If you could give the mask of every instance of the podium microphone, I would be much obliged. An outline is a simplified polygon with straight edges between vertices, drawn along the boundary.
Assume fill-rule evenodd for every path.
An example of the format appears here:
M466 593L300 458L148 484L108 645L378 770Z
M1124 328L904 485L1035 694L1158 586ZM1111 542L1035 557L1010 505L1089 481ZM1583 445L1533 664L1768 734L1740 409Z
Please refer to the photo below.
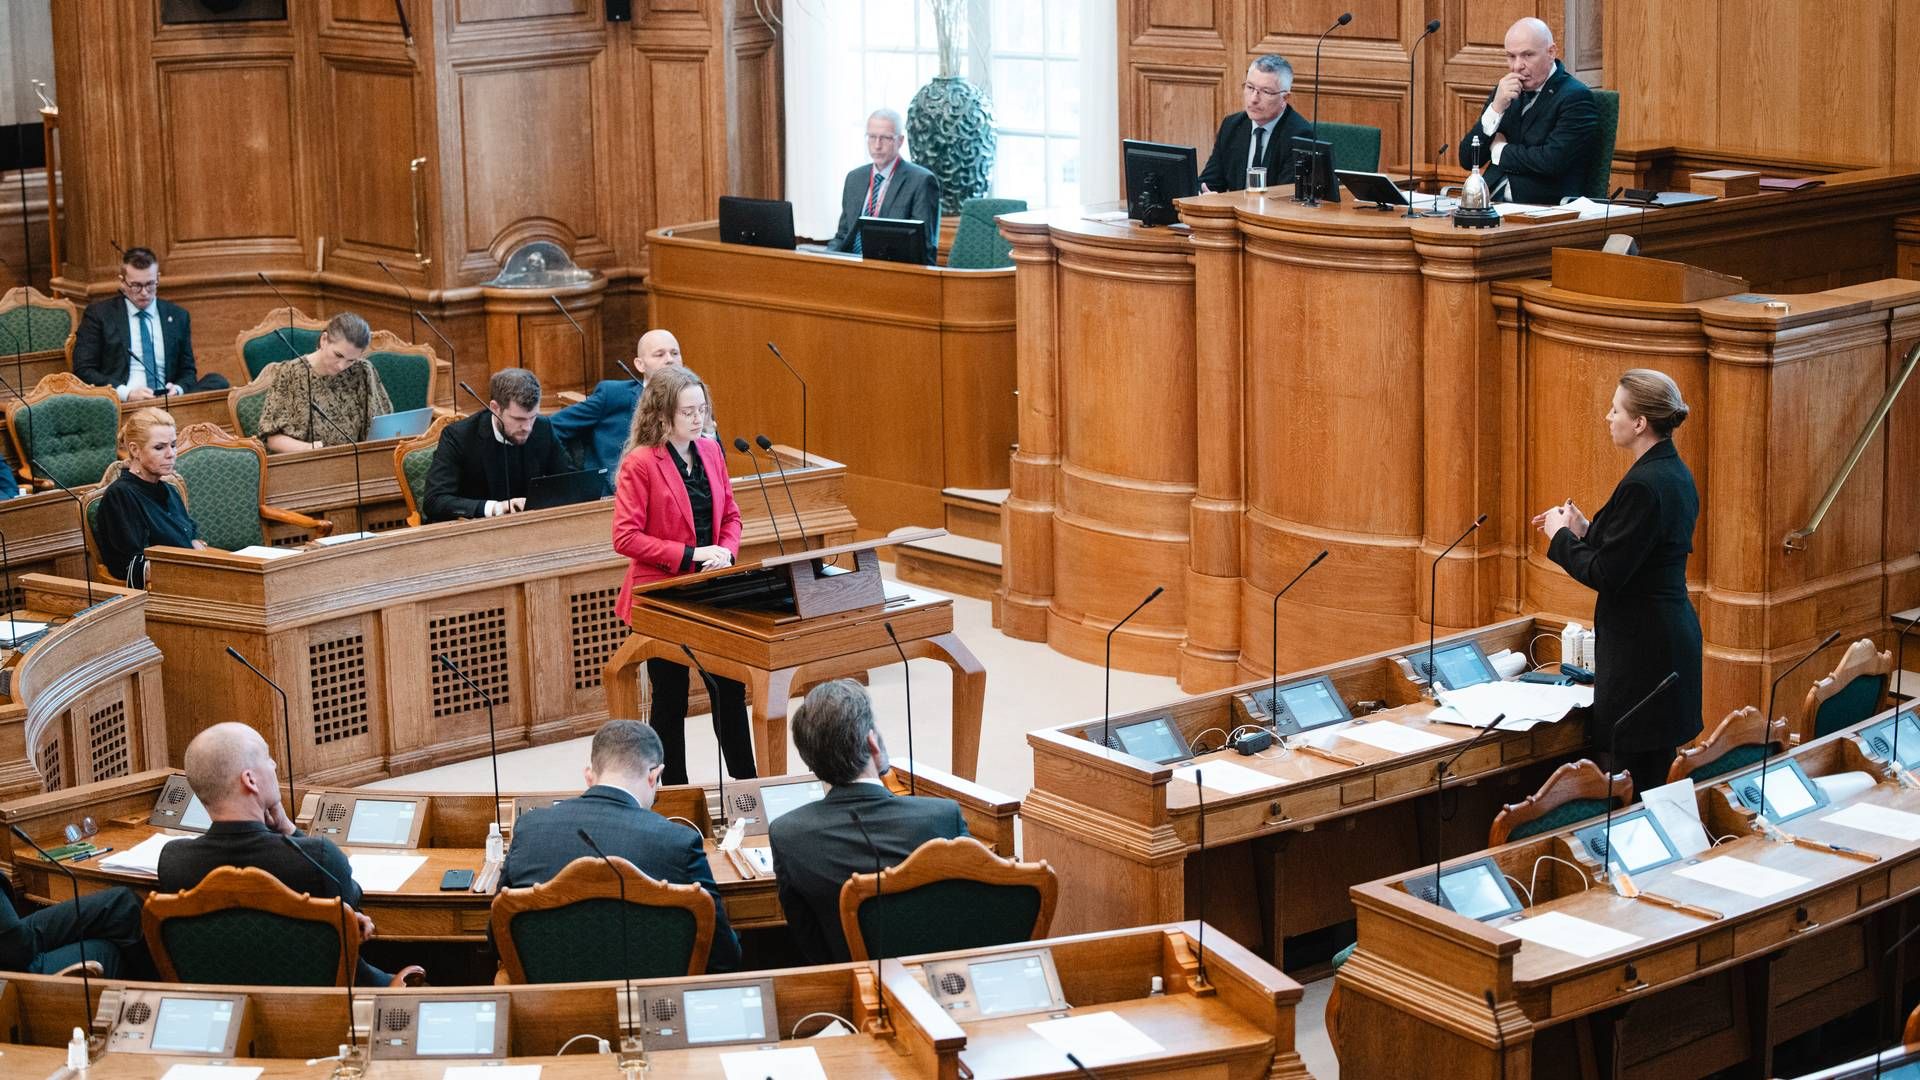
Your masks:
M754 441L773 463L777 471L795 520L796 527L803 550L810 550L810 544L807 539L804 524L801 518L782 464L774 451L772 441L764 434L757 434Z
M764 477L746 439L742 437L736 437L733 443L735 450L747 457L763 497L775 535L777 547L781 554L785 554L784 546L775 512L766 488Z
M716 839L723 837L728 826L728 804L725 788L728 771L724 763L724 746L720 740L716 725L716 769L720 810L720 819L716 824ZM717 710L717 684L713 676L706 670L690 647L683 643L680 648L701 677L708 693L710 710Z
M347 966L348 935L346 915L348 908L345 883L302 848L293 836L280 834L285 844L335 885L339 923L340 945L343 968ZM347 967L345 988L348 1007L347 1031L348 1041L343 1050L355 1059L359 1056L354 1013L354 987L357 971Z
M231 658L240 663L262 680L278 694L282 703L283 734L286 759L286 782L288 791L287 812L290 816L298 815L299 807L295 794L294 765L291 747L291 729L287 695L281 687L229 644L224 650Z
M1438 567L1447 555L1485 523L1488 515L1481 513L1469 527L1434 560L1430 570L1430 627L1429 648L1425 662L1429 691L1437 702L1439 687L1435 647L1437 635L1437 573Z
M902 646L890 621L885 621L883 628L894 646L901 660L905 685L906 715L906 724L909 760L914 761L914 768L909 774L910 795L917 795L917 776L920 766L914 751L914 742L911 703L911 689L910 664Z
M81 1027L85 1034L90 1059L92 1055L94 1005L84 938L83 934L77 942L80 953L83 994L83 1023ZM50 855L15 823L9 823L9 827L14 834L38 853L56 870L67 877L72 887L77 909L81 893L77 878L70 867Z
M800 385L802 401L802 456L810 465L811 461L809 452L807 415L808 411L808 388L806 382L786 359L773 342L767 341L767 347Z
M1774 713L1775 696L1779 682L1838 639L1842 632L1835 629L1808 653L1773 680L1769 692L1766 714L1763 718L1763 756L1760 769L1759 804L1755 811L1762 821L1766 820L1766 792L1768 760L1771 756L1773 741L1770 737ZM1896 731L1898 717L1896 712Z
M489 738L494 796L494 823L497 831L500 824L499 810L501 798L498 770L497 730L495 720L494 703L489 693L473 680L444 653L434 653L434 659L443 667L463 682L470 690L479 695L485 704L489 729Z
M1321 64L1321 49L1327 36L1341 27L1348 25L1353 19L1352 12L1345 12L1340 15L1335 22L1322 33L1316 43L1315 58L1315 87L1314 91L1312 140L1318 143L1318 110L1323 72Z
M875 960L875 974L878 1021L883 1030L889 1026L888 1010L882 976L885 955L880 927L885 918L876 919L874 947L870 950ZM884 870L879 852L858 810L849 810L851 819L860 830L873 856L875 869L875 908L882 906L884 897L882 877Z
M586 394L591 392L594 382L590 374L587 349L587 337L582 327L566 308L557 296L549 296L552 303L573 328L578 336L582 379L581 393Z
M1267 711L1269 726L1277 726L1278 709L1277 686L1279 670L1277 658L1277 616L1280 599L1307 573L1328 556L1328 550L1323 549L1284 587L1276 593L1273 601L1270 625L1271 665L1271 683Z
M575 833L608 867L615 877L621 904L621 968L624 985L624 1007L618 1010L619 1018L626 1021L622 1050L626 1049L625 1042L629 1040L636 1044L639 1040L633 1029L638 1010L631 978L631 956L624 882L624 875L584 828L578 828Z
M1440 19L1433 19L1426 24L1424 31L1409 50L1409 98L1407 151L1408 155L1408 191L1412 191L1414 184L1414 159L1413 140L1415 121L1418 116L1417 105L1417 62L1420 46L1426 38L1439 30L1442 24ZM1403 216L1408 218L1421 217L1409 197L1407 209Z
M1202 887L1199 892L1199 925L1196 952L1196 967L1199 983L1205 986L1208 982L1204 941L1206 925L1206 906L1207 896L1210 891L1206 874L1206 847L1204 787L1202 781L1202 771L1196 764L1194 776L1198 806L1196 821L1198 833L1198 852L1199 872Z
M1104 691L1102 740L1102 747L1110 749L1110 724L1111 644L1114 634L1141 610L1164 592L1164 586L1156 586L1152 592L1126 616L1114 625L1106 634L1104 672Z
M1443 809L1444 781L1451 767L1467 752L1497 730L1506 717L1506 713L1501 713L1492 720L1486 728L1465 742L1463 746L1436 768L1435 821L1436 862L1431 896L1424 898L1438 906L1447 906L1442 903L1441 876L1445 853L1443 841L1443 833L1446 816Z
M1637 890L1632 886L1630 876L1623 861L1620 868L1619 881L1609 868L1612 852L1610 834L1613 805L1614 772L1610 764L1605 769L1607 779L1606 814L1603 832L1601 858L1601 870L1612 884L1616 893L1625 896L1632 896ZM1677 671L1669 673L1657 686L1623 714L1610 726L1608 743L1609 751L1614 748L1620 728L1641 709L1677 681Z
M423 324L447 347L449 354L449 373L452 380L458 384L457 352L453 344L415 305L409 289L401 283L382 259L375 262L405 295L410 315L409 329L410 341L417 342L413 329L412 320L416 319Z

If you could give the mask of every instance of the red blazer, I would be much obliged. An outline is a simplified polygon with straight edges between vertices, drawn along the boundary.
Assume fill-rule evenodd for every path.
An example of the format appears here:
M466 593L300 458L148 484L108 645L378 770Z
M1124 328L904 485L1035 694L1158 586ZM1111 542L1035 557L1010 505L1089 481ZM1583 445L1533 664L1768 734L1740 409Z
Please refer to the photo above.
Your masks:
M623 623L630 617L633 586L678 575L687 547L697 544L691 506L684 481L667 447L637 448L623 456L618 474L612 523L613 549L632 560L616 604L616 612ZM742 528L740 512L734 499L721 445L712 439L702 438L693 441L712 491L714 542L738 556Z

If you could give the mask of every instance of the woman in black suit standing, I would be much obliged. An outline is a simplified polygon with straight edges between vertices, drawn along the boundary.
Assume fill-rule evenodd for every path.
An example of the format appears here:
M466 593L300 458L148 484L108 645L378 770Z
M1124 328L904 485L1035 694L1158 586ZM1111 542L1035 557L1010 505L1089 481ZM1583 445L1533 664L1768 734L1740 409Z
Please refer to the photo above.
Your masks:
M1670 435L1690 414L1673 379L1656 370L1634 368L1621 376L1606 418L1613 444L1634 454L1634 462L1590 524L1571 500L1536 515L1532 521L1550 541L1549 558L1598 594L1595 607L1596 676L1592 739L1611 772L1626 768L1638 792L1663 784L1677 748L1701 731L1702 634L1687 590L1686 567L1700 500L1690 471L1675 450ZM1615 733L1616 723L1671 673L1678 680Z

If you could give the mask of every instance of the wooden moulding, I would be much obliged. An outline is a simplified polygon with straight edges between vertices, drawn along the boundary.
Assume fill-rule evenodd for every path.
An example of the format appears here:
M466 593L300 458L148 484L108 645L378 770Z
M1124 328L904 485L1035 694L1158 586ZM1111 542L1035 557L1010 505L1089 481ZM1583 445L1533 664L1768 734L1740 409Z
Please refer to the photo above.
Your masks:
M1558 246L1552 252L1552 281L1556 289L1593 295L1655 303L1687 303L1746 291L1749 287L1747 280L1672 261Z

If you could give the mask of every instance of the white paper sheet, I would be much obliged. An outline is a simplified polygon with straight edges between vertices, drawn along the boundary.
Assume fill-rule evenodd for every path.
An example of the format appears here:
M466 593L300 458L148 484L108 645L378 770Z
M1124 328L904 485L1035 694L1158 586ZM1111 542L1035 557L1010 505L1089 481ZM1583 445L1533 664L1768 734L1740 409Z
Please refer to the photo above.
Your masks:
M1676 875L1759 899L1765 899L1807 884L1807 878L1731 856L1719 856L1676 871Z
M267 559L283 558L297 554L297 550L260 545L250 545L234 550L231 554Z
M263 1066L235 1066L188 1064L175 1064L162 1076L161 1080L254 1080L262 1074Z
M1640 793L1642 800L1658 821L1681 856L1690 857L1711 848L1711 842L1700 819L1693 781L1684 779Z
M1547 912L1513 923L1501 924L1500 928L1527 941L1584 958L1591 958L1627 947L1641 940L1637 935L1559 912Z
M539 1080L543 1066L536 1064L516 1065L448 1065L442 1074L443 1080Z
M1439 693L1440 702L1462 716L1470 726L1485 727L1504 714L1503 726L1518 729L1515 722L1528 720L1559 721L1575 706L1591 706L1593 698L1593 688L1589 686L1557 686L1548 684L1510 681L1495 681Z
M1871 804L1855 803L1819 819L1848 828L1911 842L1920 839L1920 815Z
M773 874L772 856L770 848L762 846L742 846L741 851L757 872L768 875Z
M1470 718L1447 706L1442 705L1435 708L1428 716L1429 721L1467 727L1482 728L1488 726L1484 721L1493 717L1482 717ZM1528 731L1544 722L1539 720L1505 718L1500 721L1501 731L1523 732Z
M36 634L42 633L48 629L49 624L43 621L38 621L0 616L0 638L9 642L27 638Z
M417 855L391 855L354 853L349 856L353 878L365 892L392 892L400 890L415 871L426 862L426 857Z
M104 870L156 878L160 851L169 843L189 838L181 835L156 834L147 838L129 850L112 852L100 859L98 866Z
M330 546L373 537L378 534L371 532L363 531L319 538L313 541L316 545Z
M770 1050L724 1053L720 1055L726 1080L826 1080L826 1074L813 1047L785 1047Z
M1228 761L1218 760L1195 766L1185 766L1175 769L1174 778L1193 783L1197 771L1204 781L1204 785L1208 790L1230 795L1238 794L1273 785L1279 781L1274 777Z
M1430 733L1405 727L1391 721L1382 720L1352 725L1338 730L1339 737L1372 746L1395 754L1418 752L1449 744L1450 740Z
M1165 1048L1114 1012L1105 1011L1027 1024L1031 1030L1065 1054L1072 1053L1086 1066L1097 1067L1136 1057L1160 1053Z

